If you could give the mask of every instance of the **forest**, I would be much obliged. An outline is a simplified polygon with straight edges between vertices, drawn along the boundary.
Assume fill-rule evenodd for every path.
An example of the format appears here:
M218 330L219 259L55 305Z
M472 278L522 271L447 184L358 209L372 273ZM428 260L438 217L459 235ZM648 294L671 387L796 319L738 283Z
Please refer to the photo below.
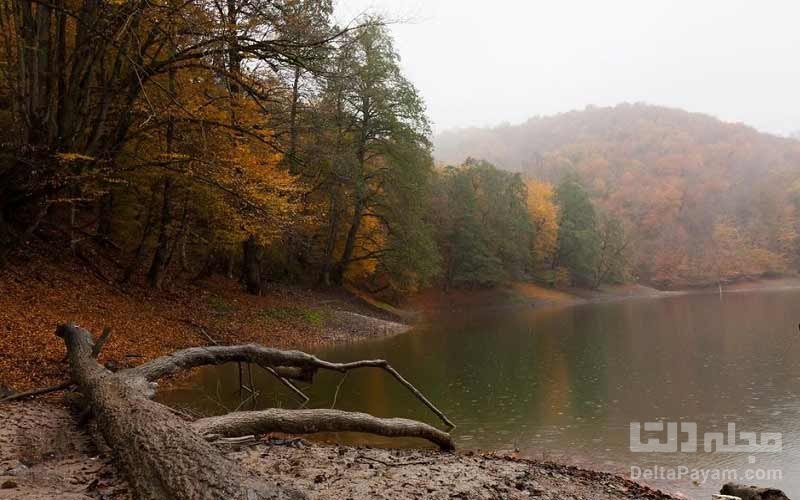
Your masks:
M590 198L585 210L574 204L571 209L562 204L558 219L576 211L589 213L585 228L594 227L594 235L577 230L576 237L590 238L580 248L596 248L583 258L573 252L566 234L559 239L558 252L570 254L567 267L579 276L598 275L603 279L633 280L659 287L674 288L723 283L791 273L798 271L798 210L800 206L800 141L761 133L745 125L725 123L707 115L641 104L624 104L608 108L593 107L549 117L533 118L520 125L504 125L489 129L464 129L445 132L435 138L437 161L448 163L469 156L485 158L500 168L521 174L524 178L556 185L570 176ZM545 214L548 187L529 188L531 210ZM550 248L546 237L534 243L534 248ZM594 263L594 274L582 267L581 261ZM562 219L561 231L575 227ZM565 200L563 190L557 190L560 199ZM539 189L545 196L533 196Z
M158 289L216 274L240 278L247 291L258 295L266 282L332 286L351 285L392 302L426 287L483 287L530 277L557 286L573 284L592 287L628 278L626 220L608 200L588 198L596 189L577 167L574 174L536 175L557 185L502 171L483 160L456 161L452 167L434 166L430 124L419 91L403 76L385 18L362 17L343 27L332 22L332 4L326 0L287 1L231 0L140 5L128 2L67 2L59 4L19 1L3 2L0 92L0 260L5 261L31 241L57 242L78 258L104 270L103 279ZM738 228L721 225L718 232L730 240ZM780 258L765 252L760 259L778 267Z

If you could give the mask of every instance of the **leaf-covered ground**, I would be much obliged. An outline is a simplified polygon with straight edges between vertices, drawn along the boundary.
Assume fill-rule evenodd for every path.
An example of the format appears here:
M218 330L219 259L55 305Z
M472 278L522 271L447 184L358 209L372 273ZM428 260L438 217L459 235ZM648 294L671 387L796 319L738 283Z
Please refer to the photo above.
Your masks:
M57 262L37 256L26 262L16 262L0 272L0 384L16 391L58 383L66 379L65 349L62 341L54 336L56 325L72 320L98 336L105 327L112 328L112 333L100 356L102 363L112 361L122 368L178 349L212 343L243 343L254 342L273 347L306 347L329 342L344 341L362 336L400 331L405 326L376 320L378 328L360 315L389 319L388 314L343 291L322 291L293 286L273 285L262 297L244 294L236 281L219 277L165 291L155 291L140 287L123 288L103 281L77 262Z

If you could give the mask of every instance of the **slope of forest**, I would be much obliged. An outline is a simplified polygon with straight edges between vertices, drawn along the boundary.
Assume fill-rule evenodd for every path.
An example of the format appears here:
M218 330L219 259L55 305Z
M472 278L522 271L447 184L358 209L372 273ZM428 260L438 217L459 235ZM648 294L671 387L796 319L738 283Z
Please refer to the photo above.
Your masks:
M794 272L798 269L798 208L800 189L800 141L764 134L744 125L725 123L706 115L641 104L624 104L606 108L593 107L549 117L537 117L518 125L504 125L489 129L471 128L445 132L434 138L436 159L441 163L458 164L468 157L484 159L503 169L522 173L525 177L556 184L569 173L587 190L597 211L621 221L624 233L628 278L667 287L692 286Z

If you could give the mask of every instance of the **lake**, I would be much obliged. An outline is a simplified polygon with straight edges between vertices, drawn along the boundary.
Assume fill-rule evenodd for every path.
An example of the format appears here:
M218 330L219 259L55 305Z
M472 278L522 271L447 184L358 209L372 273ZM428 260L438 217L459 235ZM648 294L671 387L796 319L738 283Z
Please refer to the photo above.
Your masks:
M519 455L557 460L628 475L648 472L658 477L641 477L646 483L705 500L736 473L740 482L780 487L791 497L800 497L800 290L776 290L718 294L692 294L563 307L499 308L453 312L400 336L320 349L314 353L333 362L384 357L422 391L458 425L453 434L460 449L519 450ZM335 408L370 412L378 416L409 417L440 425L435 416L383 372L364 370L351 373L339 387ZM238 374L236 365L201 369L190 382L197 386L163 391L159 400L207 414L222 413L239 405ZM655 422L697 423L699 452L639 453L630 452L630 422ZM733 423L736 432L781 433L782 451L740 448L727 452L703 452L703 435L707 432L727 432ZM261 393L255 407L297 407L296 399L256 366L251 373ZM309 407L330 407L342 377L338 374L324 374L307 392L312 398ZM325 439L381 445L420 445L411 442L359 436L321 436ZM643 432L642 440L668 437L666 432ZM685 442L691 438L681 433L677 440Z

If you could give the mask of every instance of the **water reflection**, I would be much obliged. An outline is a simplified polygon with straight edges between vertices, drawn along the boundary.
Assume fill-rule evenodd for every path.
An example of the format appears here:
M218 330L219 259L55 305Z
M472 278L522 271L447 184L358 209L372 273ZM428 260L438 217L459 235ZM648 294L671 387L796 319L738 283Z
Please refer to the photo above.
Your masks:
M455 437L462 447L489 449L517 448L530 456L556 458L625 473L631 465L701 468L781 468L784 480L768 482L785 489L789 495L799 496L800 379L799 354L800 291L778 291L712 295L693 295L571 307L459 312L399 337L325 349L316 354L335 361L385 357L424 392L458 424ZM757 456L755 466L747 454L694 453L642 454L628 451L630 421L696 421L701 431L724 431L729 421L745 432L783 432L783 453ZM348 376L339 393L336 408L366 411L379 416L404 416L438 424L437 419L389 377L377 371L359 371ZM237 368L230 366L199 371L194 389L173 390L161 396L168 401L210 414L239 405ZM253 374L262 392L257 407L297 405L290 394L257 368ZM341 376L325 373L308 391L312 407L328 407ZM689 480L648 481L691 496L706 498L721 485L715 481L698 486ZM383 444L397 441L377 440Z

